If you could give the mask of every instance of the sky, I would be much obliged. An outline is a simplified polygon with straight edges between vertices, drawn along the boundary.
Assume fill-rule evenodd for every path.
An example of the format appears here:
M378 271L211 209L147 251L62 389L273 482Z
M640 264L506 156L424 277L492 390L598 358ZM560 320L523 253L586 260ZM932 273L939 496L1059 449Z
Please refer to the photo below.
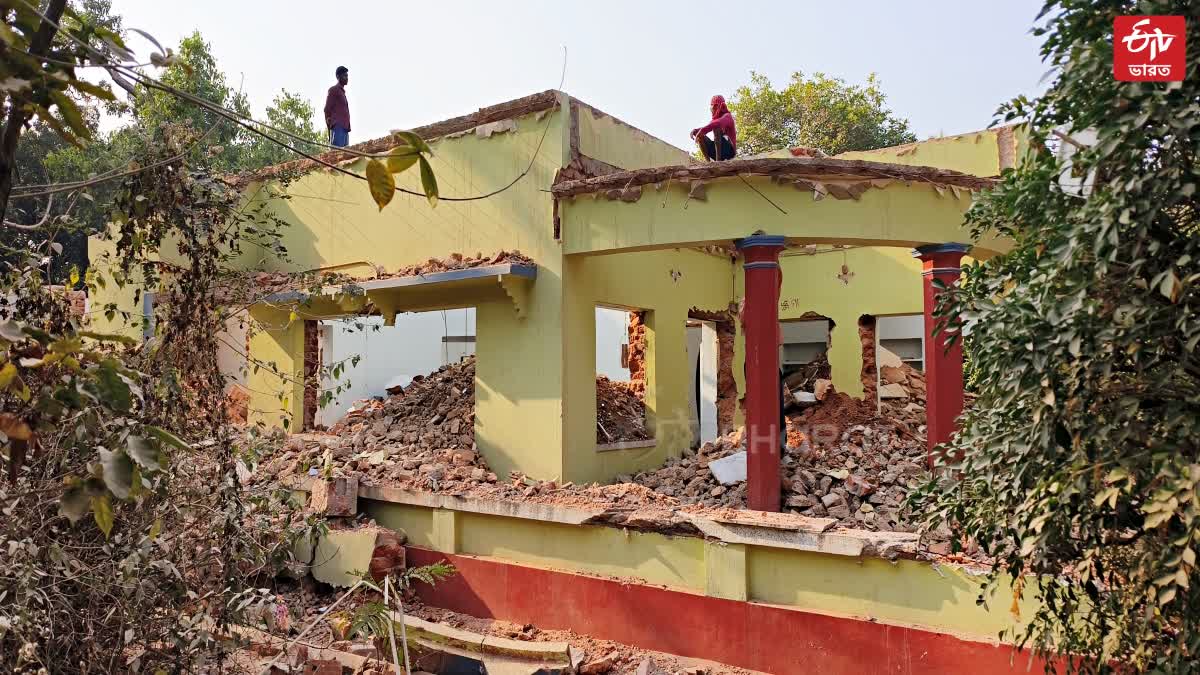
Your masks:
M1039 58L1039 41L1030 33L1040 0L922 0L906 2L879 0L709 2L705 0L608 1L534 0L433 2L273 0L114 0L113 10L124 17L125 26L144 29L166 46L199 29L234 87L243 87L257 116L281 88L302 94L320 111L338 64L348 69L353 143L471 112L479 108L559 86L566 47L566 71L563 91L679 147L691 147L687 131L708 121L708 99L717 92L728 96L756 70L782 86L794 71L821 72L861 85L869 73L877 73L894 114L908 119L919 139L987 128L999 104L1017 95L1038 93L1046 67ZM150 44L139 38L130 43L141 57L149 56Z

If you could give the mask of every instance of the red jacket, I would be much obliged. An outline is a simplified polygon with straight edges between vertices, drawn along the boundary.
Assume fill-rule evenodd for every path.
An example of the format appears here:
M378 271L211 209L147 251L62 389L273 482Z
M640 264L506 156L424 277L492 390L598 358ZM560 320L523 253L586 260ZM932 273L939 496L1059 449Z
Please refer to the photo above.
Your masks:
M711 100L712 116L712 121L698 130L698 135L704 135L715 129L720 129L722 133L730 142L733 147L737 149L737 133L734 119L722 96L718 95Z
M325 105L324 112L327 128L331 129L336 126L342 127L347 131L351 131L349 109L344 87L340 83L329 88Z

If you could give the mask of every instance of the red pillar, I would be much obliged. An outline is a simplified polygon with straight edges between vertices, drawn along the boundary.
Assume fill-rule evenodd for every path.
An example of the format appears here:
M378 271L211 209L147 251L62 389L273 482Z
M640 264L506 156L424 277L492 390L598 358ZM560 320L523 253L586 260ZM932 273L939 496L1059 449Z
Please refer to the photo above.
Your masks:
M947 287L957 283L961 272L960 261L968 249L967 245L953 243L917 247L912 254L923 262L922 275L924 298L925 336L925 371L927 387L927 461L932 468L935 447L949 441L956 428L956 421L963 408L963 360L961 340L947 349L944 332L934 335L936 324L933 314L936 307L939 290L932 282L936 279Z
M780 430L779 333L778 313L781 272L778 259L785 243L784 236L754 235L735 242L744 259L745 299L742 320L746 350L746 414L748 505L751 509L775 512L780 510Z

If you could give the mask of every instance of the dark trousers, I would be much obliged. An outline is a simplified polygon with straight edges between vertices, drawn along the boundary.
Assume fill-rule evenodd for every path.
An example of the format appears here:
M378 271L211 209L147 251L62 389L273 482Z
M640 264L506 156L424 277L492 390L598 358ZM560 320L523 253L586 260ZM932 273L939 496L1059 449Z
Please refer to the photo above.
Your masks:
M709 161L733 159L736 155L736 150L727 137L721 136L719 140L719 148L717 143L706 135L698 136L698 141L705 159Z

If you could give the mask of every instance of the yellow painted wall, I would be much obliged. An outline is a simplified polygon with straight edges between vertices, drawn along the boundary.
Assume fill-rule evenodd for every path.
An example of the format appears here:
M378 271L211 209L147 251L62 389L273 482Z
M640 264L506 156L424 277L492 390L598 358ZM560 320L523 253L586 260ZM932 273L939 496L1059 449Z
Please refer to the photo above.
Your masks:
M366 500L359 505L382 526L405 529L412 544L448 553L475 555L506 562L579 573L598 574L715 596L786 606L822 614L865 619L895 625L925 628L977 640L994 640L1000 631L1013 625L1011 588L1005 584L989 597L989 609L975 604L983 578L961 567L905 560L893 562L874 557L860 558L777 548L711 543L699 537L671 536L600 526L574 526L534 520L483 515ZM1031 617L1036 605L1026 597L1019 604L1021 618Z
M91 237L88 241L88 253L93 276L103 277L105 286L92 294L90 301L89 327L98 332L125 335L141 341L143 333L143 308L141 302L135 298L141 278L140 271L134 270L132 276L137 281L118 287L113 275L116 270L116 251L114 242ZM106 304L116 304L117 309L112 319L106 318Z
M933 138L913 143L865 151L850 151L835 155L834 159L858 160L943 168L982 177L998 176L1004 167L1002 156L1007 155L1010 161L1016 159L1018 150L1023 151L1027 143L1026 135L1020 126L1011 129L1012 133L1002 136L999 128L983 130L945 137ZM792 157L789 149L782 149L762 155L769 157ZM1002 150L1001 142L1007 142L1010 146Z
M800 191L789 185L777 185L762 177L746 178L759 192L732 176L707 183L707 201L689 200L687 189L676 181L657 190L653 185L644 186L640 198L632 203L582 194L559 205L566 254L607 254L624 251L699 245L711 242L726 242L749 235L758 230L787 237L792 244L825 243L911 247L924 244L971 241L969 231L962 222L973 201L968 190L938 190L927 184L895 182L863 192L859 200L831 198L815 199L811 191ZM984 257L1007 250L1009 244L993 237L977 243L975 250ZM762 198L764 194L787 213L781 212Z
M780 257L783 280L780 296L780 320L799 319L808 311L833 319L829 357L833 382L836 389L856 397L864 396L860 376L862 364L861 342L858 333L858 319L863 313L876 316L923 313L923 294L920 262L912 257L910 249L887 247L866 247L813 255L800 254L793 248ZM740 393L744 392L744 338L739 328L735 344L734 376ZM736 278L735 295L740 298L744 293L744 273L739 272ZM853 275L845 284L839 277L844 263Z
M286 418L290 429L299 430L303 417L303 381L304 323L302 319L292 320L289 310L255 306L250 311L253 327L249 335L250 354L254 361L248 365L247 386L250 393L249 412L251 419L261 421L271 426L281 426Z
M704 585L704 541L698 538L670 537L653 533L628 532L621 529L575 526L464 513L458 513L460 553L484 556L544 567L637 579L649 583L684 589L702 589Z
M688 153L580 102L578 113L580 152L584 155L624 169L636 169L657 166L689 163L690 157Z
M561 254L553 237L552 204L545 192L563 161L563 115L556 111L544 115L528 115L517 120L518 130L481 138L472 133L432 141L433 163L442 196L475 195L499 188L525 169L544 133L545 138L531 173L506 192L485 200L458 203L443 200L433 209L423 199L400 194L381 212L371 201L364 182L327 171L310 172L287 186L288 200L272 200L275 212L294 226L286 230L284 240L290 261L262 260L267 269L306 269L362 262L390 270L457 252L469 255L517 249L535 259L539 267L527 318L517 319L512 303L487 301L478 307L476 432L480 451L501 475L516 467L543 479L560 475L561 428L559 424L561 388ZM280 386L267 372L250 375L251 392ZM419 191L419 175L414 170L400 176L399 186ZM347 273L362 275L369 267L348 267ZM363 161L349 163L349 169L363 173ZM271 350L275 344L254 342L251 347Z
M976 603L984 578L960 567L905 560L892 562L877 558L856 559L816 553L748 546L749 597L753 601L798 607L822 613L875 620L885 623L928 628L965 637L994 639L1004 629L1015 624L1009 610L1012 603L1012 589L1006 585L990 597L991 611L981 608ZM1021 616L1028 618L1033 614L1034 602L1022 597Z
M564 335L567 342L564 397L565 479L574 481L607 480L616 475L659 466L667 457L679 455L692 442L687 407L691 373L687 362L686 323L689 309L724 310L733 298L733 265L726 259L691 250L670 250L605 256L567 258L565 268L567 282L563 305ZM656 447L597 452L595 438L596 411L595 392L595 308L597 304L647 311L647 379L646 400L648 424L657 441Z
M998 176L1001 170L998 130L993 129L948 137L930 139L916 143L868 151L853 151L836 155L835 159L854 159L910 165L939 167L983 177Z

